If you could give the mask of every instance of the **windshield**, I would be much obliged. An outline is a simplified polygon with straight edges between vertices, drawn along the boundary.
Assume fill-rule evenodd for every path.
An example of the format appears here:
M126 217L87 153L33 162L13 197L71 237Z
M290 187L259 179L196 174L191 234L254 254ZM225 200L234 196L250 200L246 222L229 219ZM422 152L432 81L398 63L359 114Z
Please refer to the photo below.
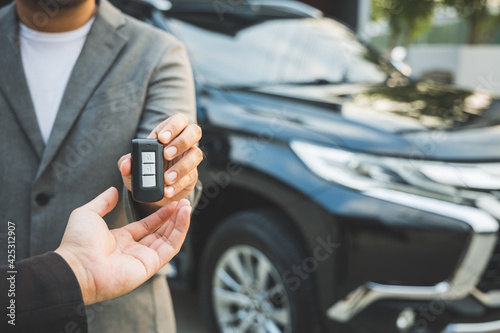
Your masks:
M273 19L244 28L235 32L223 32L205 29L171 17L169 21L174 33L185 43L193 63L197 70L209 83L226 86L254 86L270 84L301 83L378 83L383 82L394 69L382 61L379 56L357 40L356 36L347 29L333 20L325 18L319 19Z

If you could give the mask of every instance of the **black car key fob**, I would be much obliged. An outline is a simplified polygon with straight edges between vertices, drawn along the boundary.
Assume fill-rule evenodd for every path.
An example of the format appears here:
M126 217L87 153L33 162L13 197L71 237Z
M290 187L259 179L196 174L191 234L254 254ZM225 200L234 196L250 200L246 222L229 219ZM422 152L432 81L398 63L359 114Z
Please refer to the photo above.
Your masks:
M162 200L164 196L164 169L163 144L159 141L155 139L133 139L132 144L132 195L135 201L144 202L154 202Z

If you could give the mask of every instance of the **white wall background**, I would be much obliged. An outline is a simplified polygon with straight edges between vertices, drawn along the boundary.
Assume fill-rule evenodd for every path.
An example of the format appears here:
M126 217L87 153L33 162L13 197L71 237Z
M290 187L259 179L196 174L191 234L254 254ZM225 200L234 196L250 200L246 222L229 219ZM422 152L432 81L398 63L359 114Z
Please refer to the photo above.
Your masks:
M449 45L421 44L411 46L408 51L408 63L412 67L413 75L418 78L424 73L429 71L440 70L447 71L453 74L455 84L462 87L470 89L484 89L500 95L500 46L473 46L467 45L459 46Z

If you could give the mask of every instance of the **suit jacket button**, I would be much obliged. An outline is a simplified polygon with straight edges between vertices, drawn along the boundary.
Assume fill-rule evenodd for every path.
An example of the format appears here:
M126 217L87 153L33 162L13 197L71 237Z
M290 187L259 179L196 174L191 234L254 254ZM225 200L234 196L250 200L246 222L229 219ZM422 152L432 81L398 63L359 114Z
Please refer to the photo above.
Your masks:
M46 206L50 201L51 197L49 194L45 193L39 193L35 198L35 200L39 206Z

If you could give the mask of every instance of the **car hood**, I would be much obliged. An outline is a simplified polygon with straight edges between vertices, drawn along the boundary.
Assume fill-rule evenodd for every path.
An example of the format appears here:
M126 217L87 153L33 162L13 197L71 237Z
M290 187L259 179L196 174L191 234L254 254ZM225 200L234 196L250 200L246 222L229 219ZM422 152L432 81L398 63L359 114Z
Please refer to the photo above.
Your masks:
M379 153L401 155L408 153L408 149L427 159L462 161L500 160L500 101L487 92L462 90L453 86L426 82L416 82L396 85L392 87L386 85L340 85L306 86L283 85L252 88L251 92L284 98L294 101L310 103L340 115L343 121L351 126L359 126L361 135L371 132L384 139L377 142L349 138L339 137L345 147L349 149ZM322 119L322 128L326 126L326 119Z

